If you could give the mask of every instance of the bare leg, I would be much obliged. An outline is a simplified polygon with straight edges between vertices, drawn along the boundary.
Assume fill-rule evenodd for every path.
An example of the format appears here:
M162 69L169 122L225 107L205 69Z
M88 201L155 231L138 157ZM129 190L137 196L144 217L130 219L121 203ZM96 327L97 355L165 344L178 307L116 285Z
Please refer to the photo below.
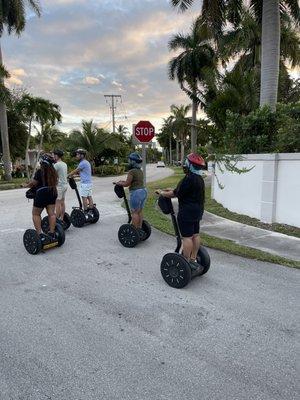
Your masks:
M34 227L38 234L40 235L42 231L41 226L41 214L43 209L42 208L38 208L33 206L32 213L32 218L34 226Z
M55 209L55 205L49 205L46 207L47 211L49 220L49 223L50 233L54 233L55 232L56 220Z
M198 259L197 258L197 255L201 245L201 240L199 234L194 234L192 238L193 242L193 247L191 255L191 259L194 260Z
M139 228L142 228L143 218L143 211L141 208L138 213L139 215Z
M63 220L65 213L65 199L62 199L61 202L61 219Z
M62 220L63 220L63 217L65 212L64 207L65 207L64 204L64 200L56 200L56 214L57 218L58 218Z
M193 237L184 237L183 239L182 237L183 249L183 254L185 258L189 261L191 259L191 255L193 250Z
M82 201L84 210L87 210L88 206L88 198L86 197L82 197Z
M132 225L136 227L138 230L140 227L140 217L138 211L134 210L136 211L132 211Z
M94 206L94 204L92 196L88 196L88 206L89 208L93 208Z

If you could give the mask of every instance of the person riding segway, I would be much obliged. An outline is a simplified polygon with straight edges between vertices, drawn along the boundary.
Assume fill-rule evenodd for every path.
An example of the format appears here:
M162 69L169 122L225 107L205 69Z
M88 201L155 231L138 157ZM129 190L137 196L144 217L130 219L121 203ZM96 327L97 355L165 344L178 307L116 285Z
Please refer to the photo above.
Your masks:
M118 197L125 199L125 203L129 219L129 223L121 226L118 236L122 245L126 247L133 247L140 241L148 239L151 233L151 227L143 218L143 210L147 197L147 191L144 185L144 178L142 168L142 158L139 153L133 152L128 156L129 166L129 171L126 180L121 180L116 183L115 191ZM129 210L128 205L124 190L125 187L129 187L130 199L130 208Z
M25 187L29 187L31 189L27 193L27 198L34 198L32 213L32 218L35 230L30 229L24 232L23 241L26 250L31 254L36 254L43 249L61 246L64 242L65 238L63 229L56 223L55 206L57 195L57 187L58 177L53 165L54 161L53 157L49 154L43 154L40 159L40 167L36 172L33 178ZM46 234L42 233L41 220L41 214L44 208L46 208L49 221L49 232Z
M168 189L156 192L166 198L171 199L177 196L179 209L176 222L178 225L179 232L175 235L181 234L182 240L182 253L189 265L193 273L190 275L196 275L198 271L203 275L203 269L199 262L199 255L201 244L199 233L200 231L200 221L202 218L204 210L205 190L205 185L202 176L202 172L206 165L204 160L199 154L191 153L186 158L183 168L186 176L180 181L175 189ZM166 276L163 275L164 279L169 276L166 268L161 270L166 272ZM171 214L173 211L167 212ZM162 207L163 202L161 201Z

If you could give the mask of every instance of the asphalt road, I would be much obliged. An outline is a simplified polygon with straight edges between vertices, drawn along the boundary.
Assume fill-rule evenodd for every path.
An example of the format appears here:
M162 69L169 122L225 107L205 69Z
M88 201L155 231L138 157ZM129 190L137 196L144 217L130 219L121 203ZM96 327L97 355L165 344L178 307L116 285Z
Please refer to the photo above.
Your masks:
M24 190L0 192L0 400L159 400L291 400L300 398L296 367L299 333L299 313L296 307L299 290L299 271L284 267L248 260L211 250L212 266L208 274L195 280L184 290L176 290L166 286L160 275L159 268L162 255L175 247L174 239L155 230L149 240L133 249L124 249L117 240L118 226L127 220L119 201L112 192L111 177L95 181L95 199L102 215L99 223L79 229L69 228L64 246L36 256L28 255L22 245L23 230L31 225L31 204L24 200ZM152 168L148 170L152 179L169 171ZM74 193L69 192L68 197L70 205L75 202Z

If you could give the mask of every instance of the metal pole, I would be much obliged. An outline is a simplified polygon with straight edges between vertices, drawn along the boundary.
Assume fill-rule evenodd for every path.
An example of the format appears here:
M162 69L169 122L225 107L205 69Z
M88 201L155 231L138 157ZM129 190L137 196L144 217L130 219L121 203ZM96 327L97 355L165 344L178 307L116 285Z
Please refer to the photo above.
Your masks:
M112 96L112 119L113 129L113 133L115 133L115 109L114 100L114 96Z
M145 188L146 186L146 144L144 143L142 143L142 160L143 158L142 165L143 171L144 183Z

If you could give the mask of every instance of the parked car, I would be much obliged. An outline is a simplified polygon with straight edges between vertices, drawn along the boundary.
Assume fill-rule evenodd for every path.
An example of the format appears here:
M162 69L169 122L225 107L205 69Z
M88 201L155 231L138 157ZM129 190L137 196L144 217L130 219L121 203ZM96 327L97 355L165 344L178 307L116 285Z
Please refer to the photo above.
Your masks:
M165 163L162 161L158 161L157 166L157 168L161 167L165 167Z

